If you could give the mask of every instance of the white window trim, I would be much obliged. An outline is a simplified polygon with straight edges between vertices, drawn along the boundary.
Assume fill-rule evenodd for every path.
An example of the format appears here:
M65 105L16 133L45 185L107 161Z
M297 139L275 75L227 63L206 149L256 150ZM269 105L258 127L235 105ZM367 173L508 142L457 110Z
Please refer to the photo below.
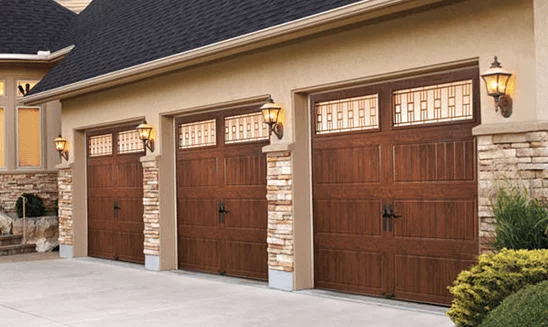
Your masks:
M19 170L32 170L41 169L44 167L43 148L43 127L42 106L16 106L15 118L16 122L15 128L16 142L15 151L16 149L16 168ZM19 159L19 136L18 132L19 122L19 108L35 108L39 110L40 132L39 144L40 152L40 166L20 166Z

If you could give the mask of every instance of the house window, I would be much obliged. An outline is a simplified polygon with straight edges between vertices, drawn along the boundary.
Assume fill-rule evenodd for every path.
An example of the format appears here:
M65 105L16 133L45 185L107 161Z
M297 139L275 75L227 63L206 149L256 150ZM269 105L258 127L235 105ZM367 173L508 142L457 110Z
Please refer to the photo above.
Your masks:
M31 91L30 90L40 81L36 80L18 80L17 83L17 96L20 97L24 96L25 94L22 93L20 89L20 85L26 93L27 90Z
M0 81L0 96L4 96L6 95L5 92L5 81L1 80Z
M2 107L0 107L0 168L6 167L5 166L5 137L5 109Z
M18 153L18 167L40 167L41 163L41 117L40 108L36 107L19 107L17 110L17 131Z

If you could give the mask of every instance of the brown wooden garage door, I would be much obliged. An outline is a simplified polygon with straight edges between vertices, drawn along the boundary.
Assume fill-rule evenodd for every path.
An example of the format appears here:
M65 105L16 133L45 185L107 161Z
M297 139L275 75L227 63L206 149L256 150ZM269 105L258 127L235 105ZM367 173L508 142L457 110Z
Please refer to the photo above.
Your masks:
M313 128L313 195L315 255L315 286L321 288L392 297L416 301L446 304L452 300L447 289L459 272L473 263L478 252L476 145L470 129L479 123L478 80L478 68L472 68L437 75L312 96Z
M144 155L143 144L139 139L134 124L132 125L87 133L88 165L87 171L88 189L88 252L90 256L139 263L144 263L143 245L144 241L143 204L143 176L140 157Z
M177 126L178 244L179 268L185 269L261 279L267 279L267 246L266 242L267 216L266 185L266 158L261 149L268 143L268 135L258 108L254 107L178 119Z

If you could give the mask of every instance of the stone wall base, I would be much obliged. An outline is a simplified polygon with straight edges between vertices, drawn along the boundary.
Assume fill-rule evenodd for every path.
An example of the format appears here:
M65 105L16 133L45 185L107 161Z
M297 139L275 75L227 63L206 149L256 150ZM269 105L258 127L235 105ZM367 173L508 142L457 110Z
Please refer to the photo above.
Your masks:
M548 199L548 131L543 131L507 134L487 135L478 136L478 190L480 252L489 252L489 243L495 232L494 217L491 205L498 187L504 187L507 183L523 185L534 198Z
M43 199L46 210L46 212L51 213L55 212L55 206L54 202L58 199L57 173L15 173L11 174L8 173L4 174L0 174L0 209L2 209L11 216L15 216L16 212L16 200L24 193L29 193L38 195Z

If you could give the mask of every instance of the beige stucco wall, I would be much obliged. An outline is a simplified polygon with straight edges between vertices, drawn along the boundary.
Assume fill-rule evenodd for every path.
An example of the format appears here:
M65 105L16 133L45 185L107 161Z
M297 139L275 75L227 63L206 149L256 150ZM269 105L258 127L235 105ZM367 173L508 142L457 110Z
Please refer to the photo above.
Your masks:
M512 95L514 99L514 115L507 120L495 112L492 98L486 96L483 84L481 97L482 121L486 124L529 122L537 119L539 115L536 93L537 81L537 66L535 62L534 0L471 0L396 19L280 46L113 89L65 100L63 104L63 134L69 138L71 158L76 171L85 172L84 140L80 131L89 128L147 118L148 122L160 130L156 134L156 155L161 155L161 181L173 181L173 126L168 114L180 114L216 104L263 96L269 94L285 107L285 135L282 141L272 139L274 143L295 143L296 152L294 160L296 176L294 194L298 192L300 201L295 201L295 221L296 235L296 261L295 266L297 287L311 286L312 281L311 264L310 165L307 131L308 127L306 98L299 94L341 83L355 84L364 83L368 80L417 71L456 62L478 62L482 71L489 67L494 55L498 55L504 67L516 74L512 81ZM161 183L162 200L161 207L161 220L170 220L169 232L162 235L162 251L172 251L167 256L169 262L162 261L163 268L174 265L175 251L174 211L175 201L172 183ZM85 248L85 189L79 184L81 195L75 195L75 251L81 253L76 247ZM163 139L170 139L165 145Z
M53 147L53 139L58 136L61 129L61 106L60 102L56 101L40 105L41 109L41 149L41 167L37 168L17 168L17 139L16 134L17 128L16 123L17 107L24 106L17 102L16 89L16 84L18 80L39 80L46 74L50 67L42 64L25 64L10 62L0 63L0 81L5 81L5 96L0 96L0 107L5 108L5 167L0 168L0 173L5 173L37 171L54 171L56 166L60 161L57 153Z

